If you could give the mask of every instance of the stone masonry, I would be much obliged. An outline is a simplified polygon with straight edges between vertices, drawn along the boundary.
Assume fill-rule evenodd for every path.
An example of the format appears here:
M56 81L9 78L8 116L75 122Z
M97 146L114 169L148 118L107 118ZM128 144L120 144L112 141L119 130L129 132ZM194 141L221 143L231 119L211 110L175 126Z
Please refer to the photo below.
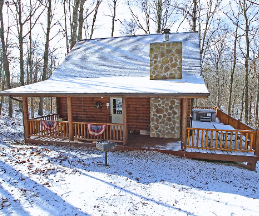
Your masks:
M151 98L150 101L150 137L169 138L173 138L177 139L180 138L180 99L164 98Z
M165 42L161 43L151 43L150 46L150 79L152 80L167 79L181 79L182 77L182 43L180 42Z

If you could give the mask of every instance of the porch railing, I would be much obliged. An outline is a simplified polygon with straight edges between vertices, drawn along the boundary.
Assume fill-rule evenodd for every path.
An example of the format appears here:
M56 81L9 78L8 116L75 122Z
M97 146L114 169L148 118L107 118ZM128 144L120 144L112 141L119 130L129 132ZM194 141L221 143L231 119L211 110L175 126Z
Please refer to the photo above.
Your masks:
M106 127L103 133L97 136L91 135L88 130L87 125L89 123L83 122L73 122L73 130L74 134L73 135L74 139L77 139L91 141L107 139L108 140L118 142L123 142L123 124L100 123L90 123L91 125L106 125ZM52 121L51 117L50 119L42 118L39 118L35 119L29 120L29 136L49 137L58 138L69 138L69 125L68 121L58 121L52 120L57 123L56 127L49 129L45 128L42 123L41 121L44 120L48 120Z
M68 122L66 121L58 121L58 123L56 127L52 129L47 129L42 125L41 120L43 120L44 119L37 120L39 119L32 119L34 120L29 120L29 136L33 136L48 137L53 137L68 138L69 136L69 131ZM51 121L53 120L51 119L46 119Z
M34 120L46 120L53 121L58 120L58 114L51 114L49 115L43 116L35 118L32 119Z
M74 135L75 139L90 140L102 140L106 139L111 141L122 142L123 142L123 124L102 123L91 123L89 124L96 125L106 125L106 127L103 133L97 136L96 136L89 134L89 132L87 126L89 123L83 122L75 122L73 123L74 131Z
M220 130L214 129L194 128L187 128L187 139L186 148L191 148L209 150L233 151L246 152L255 152L254 148L256 139L256 131L240 130Z

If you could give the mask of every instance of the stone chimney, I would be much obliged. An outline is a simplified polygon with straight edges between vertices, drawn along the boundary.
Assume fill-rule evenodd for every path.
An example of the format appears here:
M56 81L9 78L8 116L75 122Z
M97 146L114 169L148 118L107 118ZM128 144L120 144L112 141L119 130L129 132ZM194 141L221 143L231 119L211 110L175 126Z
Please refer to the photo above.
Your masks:
M174 42L164 41L166 42L155 43L151 43L150 46L150 79L152 80L169 79L181 79L182 77L182 42ZM164 37L167 38L169 37Z

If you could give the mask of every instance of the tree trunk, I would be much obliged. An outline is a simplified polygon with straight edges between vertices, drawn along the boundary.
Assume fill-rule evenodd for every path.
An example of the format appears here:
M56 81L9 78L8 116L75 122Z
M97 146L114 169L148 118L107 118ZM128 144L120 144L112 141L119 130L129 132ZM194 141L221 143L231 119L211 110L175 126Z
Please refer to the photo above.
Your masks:
M43 116L43 97L40 97L39 106L38 114L39 116Z
M44 59L43 72L42 76L42 80L46 80L47 78L48 61L49 57L49 43L51 23L51 1L49 1L47 18L47 24L46 39L45 44Z
M6 85L7 89L10 89L11 87L10 76L9 63L7 54L7 50L5 42L4 29L3 12L3 1L0 1L0 20L1 24L0 33L2 49L3 61L3 65L5 73L5 76L2 78L6 80ZM9 97L9 117L12 117L12 101ZM2 89L4 87L3 85Z
M3 92L4 88L4 73L2 59L2 52L1 54L0 68L0 72L1 80L0 78L1 82L1 89ZM1 113L2 109L3 99L5 97L1 96L0 99L0 119L1 117Z
M163 5L162 0L157 0L157 33L161 33L161 29L162 15L162 3Z
M196 32L197 31L196 27L197 29L196 25L197 21L197 0L193 0L193 6L192 21L192 31Z
M23 28L22 17L21 0L18 0L17 3L18 21L18 27L17 25L18 30L19 46L20 62L20 85L23 86L24 86L24 69L23 52Z
M69 52L69 48L68 37L67 30L68 32L67 27L67 16L65 2L67 1L64 0L63 3L64 16L65 26L65 35L66 43L66 47L67 51L66 49L67 53L66 54L70 53Z
M220 78L219 73L219 67L217 62L216 69L216 73L217 87L217 91L216 104L219 109L220 107L219 97L220 93L220 80L219 76Z
M112 22L112 26L111 37L113 37L114 33L115 20L116 16L116 9L117 5L115 4L117 4L117 0L113 0L113 9Z
M257 68L257 72L258 70L257 77L257 94L256 101L256 105L255 109L256 109L255 118L256 120L255 125L258 129L259 125L259 123L258 116L259 118L258 114L259 110L258 111L259 107L259 69L258 71L259 65L259 50L258 48L258 52L257 63L258 61ZM256 60L255 63L256 65Z
M103 0L97 0L95 9L93 19L91 28L90 39L92 39L92 36L94 31L94 27L96 20L98 12L99 7L102 1Z
M72 28L71 26L72 31L71 36L71 42L70 49L72 49L76 42L77 35L78 19L78 11L80 0L75 0L74 4L73 15Z
M84 10L84 6L85 0L81 0L80 3L79 17L78 24L79 25L78 28L78 40L82 40L83 23L84 21L83 14Z
M243 116L244 106L244 101L245 89L243 88L242 98L241 102L242 100L241 106L242 104L241 108L240 119L243 120Z
M44 59L43 71L42 76L42 80L46 80L47 78L48 61L49 57L49 38L50 34L51 20L51 1L48 1L49 5L48 3L47 21L46 42L45 40L45 44ZM39 109L38 114L42 116L43 114L43 99L41 96L39 104Z
M247 14L246 0L243 0L243 13L245 20L245 32L246 48L245 65L245 102L244 106L245 112L245 123L248 123L249 107L249 91L248 87L249 83L248 78L249 80L249 50L250 46L249 35L249 23L248 19Z
M231 109L232 95L233 82L234 78L234 74L236 66L237 56L236 57L237 52L236 54L237 49L238 27L239 21L238 19L236 27L234 43L233 60L233 66L231 71L230 84L229 96L228 107L228 112L229 116L231 113Z

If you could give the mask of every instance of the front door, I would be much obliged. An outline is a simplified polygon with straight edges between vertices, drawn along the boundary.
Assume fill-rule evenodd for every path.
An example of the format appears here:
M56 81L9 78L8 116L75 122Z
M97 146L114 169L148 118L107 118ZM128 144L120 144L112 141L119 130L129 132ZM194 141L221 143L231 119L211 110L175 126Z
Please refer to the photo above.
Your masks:
M121 124L123 123L122 112L122 98L110 98L110 111L112 119L112 123L117 123Z

